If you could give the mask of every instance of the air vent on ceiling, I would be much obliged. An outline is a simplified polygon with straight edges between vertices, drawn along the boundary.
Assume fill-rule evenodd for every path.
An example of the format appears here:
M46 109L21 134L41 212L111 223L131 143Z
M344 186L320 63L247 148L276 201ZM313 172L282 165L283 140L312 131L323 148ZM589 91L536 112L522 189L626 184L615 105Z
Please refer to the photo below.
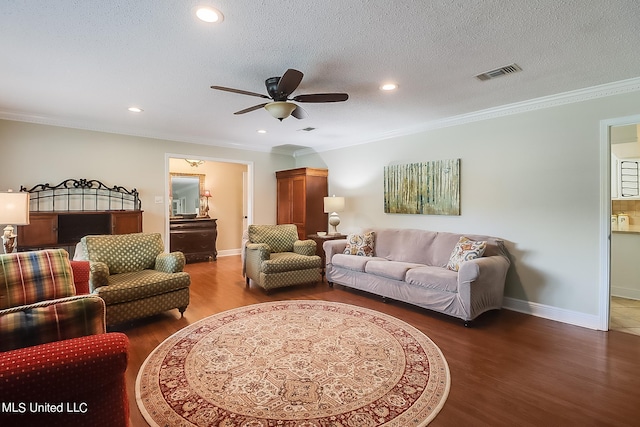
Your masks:
M506 75L521 71L523 70L515 63L496 69L480 74L476 76L479 80L484 81Z

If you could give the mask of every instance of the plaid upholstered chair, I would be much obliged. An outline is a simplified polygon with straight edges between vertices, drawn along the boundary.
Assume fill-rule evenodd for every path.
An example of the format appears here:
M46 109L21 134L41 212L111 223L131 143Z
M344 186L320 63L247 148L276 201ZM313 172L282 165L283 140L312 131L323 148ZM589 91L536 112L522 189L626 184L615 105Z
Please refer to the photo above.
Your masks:
M282 225L250 225L245 235L246 241L244 247L244 273L248 287L251 281L266 290L300 284L317 282L321 280L321 272L322 262L320 257L316 255L316 243L312 240L298 240L297 227L293 224L284 224Z
M105 332L104 315L104 302L100 297L93 295L77 295L73 271L68 253L64 249L47 250L16 253L0 255L0 351L4 351L56 341Z
M128 359L128 338L122 333L105 333L105 304L99 296L88 294L88 262L70 262L68 253L60 249L0 255L0 402L5 402L1 417L5 425L90 426L124 426L128 424L129 410L125 378ZM62 413L39 412L28 406L36 403L63 404ZM67 405L74 405L75 413Z
M91 271L89 283L91 292L104 299L106 306L106 319L107 327L135 319L151 316L177 307L182 315L185 311L190 299L190 275L183 271L185 260L184 254L180 252L164 253L164 247L160 233L135 233L120 235L99 235L83 237L75 251L81 255L74 257L89 260Z

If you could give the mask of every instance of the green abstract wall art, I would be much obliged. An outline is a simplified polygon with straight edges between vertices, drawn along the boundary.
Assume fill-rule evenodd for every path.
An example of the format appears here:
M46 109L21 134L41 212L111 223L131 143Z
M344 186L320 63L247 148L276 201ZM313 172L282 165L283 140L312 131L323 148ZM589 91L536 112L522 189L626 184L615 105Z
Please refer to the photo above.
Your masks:
M385 166L384 171L384 213L443 215L460 215L460 159L452 159L435 161Z

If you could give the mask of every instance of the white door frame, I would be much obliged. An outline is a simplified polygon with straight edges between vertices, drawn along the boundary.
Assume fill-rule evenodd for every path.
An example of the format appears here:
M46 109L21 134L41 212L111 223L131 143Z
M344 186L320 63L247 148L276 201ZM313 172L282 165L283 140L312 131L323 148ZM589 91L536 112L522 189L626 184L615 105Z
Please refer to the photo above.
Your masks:
M610 129L613 126L622 126L640 123L640 114L631 116L609 119L600 121L600 240L599 300L598 308L599 316L599 330L609 331L611 287L610 279L611 275L611 152Z

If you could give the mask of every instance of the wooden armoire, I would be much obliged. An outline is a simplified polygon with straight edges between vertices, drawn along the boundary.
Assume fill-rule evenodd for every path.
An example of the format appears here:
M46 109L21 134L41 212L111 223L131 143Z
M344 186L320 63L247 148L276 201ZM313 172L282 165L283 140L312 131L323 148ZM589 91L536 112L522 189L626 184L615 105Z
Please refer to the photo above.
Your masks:
M298 235L300 239L306 239L308 235L321 231L327 231L328 214L324 213L324 197L328 197L328 170L313 168L299 168L276 172L277 184L277 224L295 224L298 229Z

